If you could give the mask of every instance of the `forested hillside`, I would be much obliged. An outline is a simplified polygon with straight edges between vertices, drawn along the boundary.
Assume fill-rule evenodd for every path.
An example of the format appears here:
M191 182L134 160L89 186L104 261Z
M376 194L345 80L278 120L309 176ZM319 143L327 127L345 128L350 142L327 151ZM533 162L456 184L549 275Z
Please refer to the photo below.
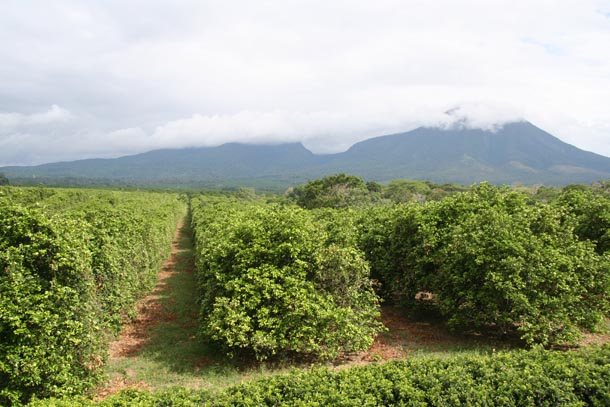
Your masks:
M564 186L571 183L589 183L610 177L610 158L581 150L558 139L528 122L506 123L494 131L461 127L445 128L419 128L409 132L373 138L357 143L343 153L315 155L299 143L272 145L254 145L231 143L215 147L158 150L114 159L95 159L45 164L37 166L0 168L13 183L63 185L134 185L200 188L236 188L240 186L252 186L262 190L278 192L311 179L335 173L352 173L369 181L384 182L401 178L446 183L472 184L485 181L494 184L511 184Z

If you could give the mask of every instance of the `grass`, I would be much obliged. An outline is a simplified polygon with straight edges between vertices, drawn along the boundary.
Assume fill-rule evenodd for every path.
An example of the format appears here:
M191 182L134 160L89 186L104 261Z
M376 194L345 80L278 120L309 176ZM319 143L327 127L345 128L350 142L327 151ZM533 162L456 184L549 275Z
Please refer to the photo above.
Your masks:
M376 362L389 359L398 359L414 357L431 356L448 357L460 354L489 354L497 351L514 349L523 346L517 338L502 338L491 334L469 333L459 333L450 331L445 322L437 313L423 310L412 312L411 316L406 315L405 311L391 306L382 306L382 319L388 331L381 333L368 353L365 360Z
M176 386L181 386L197 389L209 389L223 387L281 371L287 371L287 368L272 369L263 364L254 366L243 365L229 359L213 347L202 342L198 337L198 314L196 277L193 271L194 263L192 241L187 221L178 236L178 246L174 266L175 273L165 280L166 288L158 293L162 317L151 326L146 343L136 352L128 357L116 357L109 360L105 368L110 382L106 387L111 391L127 387L135 387L156 390Z

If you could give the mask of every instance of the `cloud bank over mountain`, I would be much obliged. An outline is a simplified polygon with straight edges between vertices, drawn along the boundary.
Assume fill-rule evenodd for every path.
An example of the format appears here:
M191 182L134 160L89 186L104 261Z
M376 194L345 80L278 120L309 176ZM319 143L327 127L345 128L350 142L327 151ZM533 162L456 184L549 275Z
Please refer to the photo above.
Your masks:
M232 141L258 143L300 141L316 152L336 152L370 136L409 130L421 126L453 126L458 119L465 126L486 128L523 117L576 146L610 156L610 75L610 5L604 0L563 0L550 4L545 0L488 2L483 0L418 2L384 0L339 2L293 0L260 2L234 1L130 1L80 2L73 0L49 2L28 0L4 4L0 23L0 165L29 164L89 157L111 157L165 147L210 146Z

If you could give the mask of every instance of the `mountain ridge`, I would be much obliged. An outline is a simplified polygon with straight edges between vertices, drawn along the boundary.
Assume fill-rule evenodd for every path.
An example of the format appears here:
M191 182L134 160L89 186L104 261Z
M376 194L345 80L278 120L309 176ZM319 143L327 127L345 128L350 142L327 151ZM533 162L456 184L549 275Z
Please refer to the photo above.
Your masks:
M564 185L572 183L587 183L610 178L610 158L583 150L564 142L526 121L507 123L495 131L460 127L447 129L428 127L422 127L406 132L375 137L356 143L344 152L322 155L311 152L301 143L257 144L228 143L215 147L196 147L180 149L163 149L110 159L88 159L20 167L14 166L0 168L9 179L24 183L36 182L61 184L60 181L101 183L135 185L184 186L217 187L243 185L250 186L265 182L282 188L332 173L345 172L380 182L401 178L470 184L483 181L499 184L521 183L527 185L541 184L552 185Z

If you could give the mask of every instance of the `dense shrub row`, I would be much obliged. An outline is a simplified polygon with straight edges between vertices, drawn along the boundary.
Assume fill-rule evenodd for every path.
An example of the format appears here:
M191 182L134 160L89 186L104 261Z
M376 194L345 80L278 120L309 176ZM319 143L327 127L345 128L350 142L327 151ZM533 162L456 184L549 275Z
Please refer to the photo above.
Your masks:
M191 203L193 230L195 235L196 263L201 293L201 312L203 336L219 342L231 353L240 352L252 353L259 359L274 355L301 354L325 359L336 357L339 353L366 349L382 326L378 321L379 305L369 277L369 268L360 251L346 239L337 239L332 232L332 219L316 218L311 212L291 206L232 203L225 201L212 202L204 199L193 199Z
M253 349L258 354L275 353L281 348L307 353L327 352L279 342L280 335L303 337L300 326L276 322L273 312L283 315L283 308L276 305L270 317L266 306L256 293L282 292L271 287L286 287L294 295L290 282L281 280L284 268L293 271L306 264L305 279L313 282L317 292L330 292L343 296L342 289L354 283L345 276L367 279L368 264L374 279L380 282L377 292L387 300L415 310L424 304L419 298L426 298L425 305L437 309L453 328L463 330L493 329L502 335L515 331L529 344L549 345L574 342L583 330L596 330L610 311L610 255L607 251L610 222L610 198L589 188L568 188L556 194L553 202L543 203L522 192L483 184L434 202L335 209L337 203L331 199L332 207L303 211L292 207L217 203L194 215L200 253L198 267L202 270L204 295L202 315L206 315L206 333L232 347ZM318 188L340 194L346 187L367 189L357 178L340 175L309 183L300 193L299 198L317 197ZM343 259L344 265L320 260L320 255L310 255L322 246L326 247L323 255ZM349 257L356 246L365 253L366 261ZM321 278L314 273L326 273L333 276ZM350 270L348 263L362 272Z
M110 331L118 329L120 321L143 291L151 287L160 264L168 254L177 221L183 215L185 205L173 195L92 191L64 191L46 192L34 200L35 190L23 191L13 190L0 198L0 384L0 405L16 404L35 396L40 397L81 392L95 383L105 356L105 341Z
M610 406L610 347L584 351L561 353L541 350L504 352L485 356L462 356L454 358L416 358L337 371L322 369L276 376L232 387L217 393L176 389L155 394L130 390L97 403L84 399L72 400L49 400L33 403L31 407L51 407L96 406L107 407L132 406L140 407L157 406L303 406L491 406Z
M610 197L606 194L596 193L594 189L572 188L561 193L552 204L557 210L563 212L568 219L571 218L575 221L574 231L580 240L590 241L594 243L597 253L602 254L610 250Z
M610 201L604 193L580 186L552 192L547 203L511 189L480 185L433 202L393 205L376 199L379 186L342 174L296 190L292 196L309 211L290 205L259 203L254 195L241 190L241 200L220 196L202 196L191 200L200 300L201 335L222 345L229 354L246 354L262 359L272 356L305 356L324 359L367 348L381 328L377 294L414 310L423 305L437 309L455 329L495 329L502 334L516 331L529 344L551 345L576 340L582 329L595 330L610 313ZM117 326L137 297L150 286L184 206L172 195L66 190L0 188L0 384L0 405L41 397L79 393L94 383L104 356L104 333ZM179 390L158 394L129 392L101 403L108 406L139 405L559 405L610 405L609 348L572 353L554 353L539 350L447 359L419 359L336 372L322 370L276 377L214 393ZM84 399L37 404L68 406L92 403ZM403 184L400 188L421 189L419 184Z
M467 192L451 196L441 201L385 208L373 208L363 211L360 222L360 246L366 254L375 276L382 282L383 291L389 298L411 307L417 306L416 293L429 292L435 305L453 327L463 329L494 327L503 333L515 328L528 343L551 344L574 340L582 328L594 330L610 310L610 258L604 251L608 237L609 201L599 195L596 199L571 192L551 204L534 203L525 194L484 184Z

